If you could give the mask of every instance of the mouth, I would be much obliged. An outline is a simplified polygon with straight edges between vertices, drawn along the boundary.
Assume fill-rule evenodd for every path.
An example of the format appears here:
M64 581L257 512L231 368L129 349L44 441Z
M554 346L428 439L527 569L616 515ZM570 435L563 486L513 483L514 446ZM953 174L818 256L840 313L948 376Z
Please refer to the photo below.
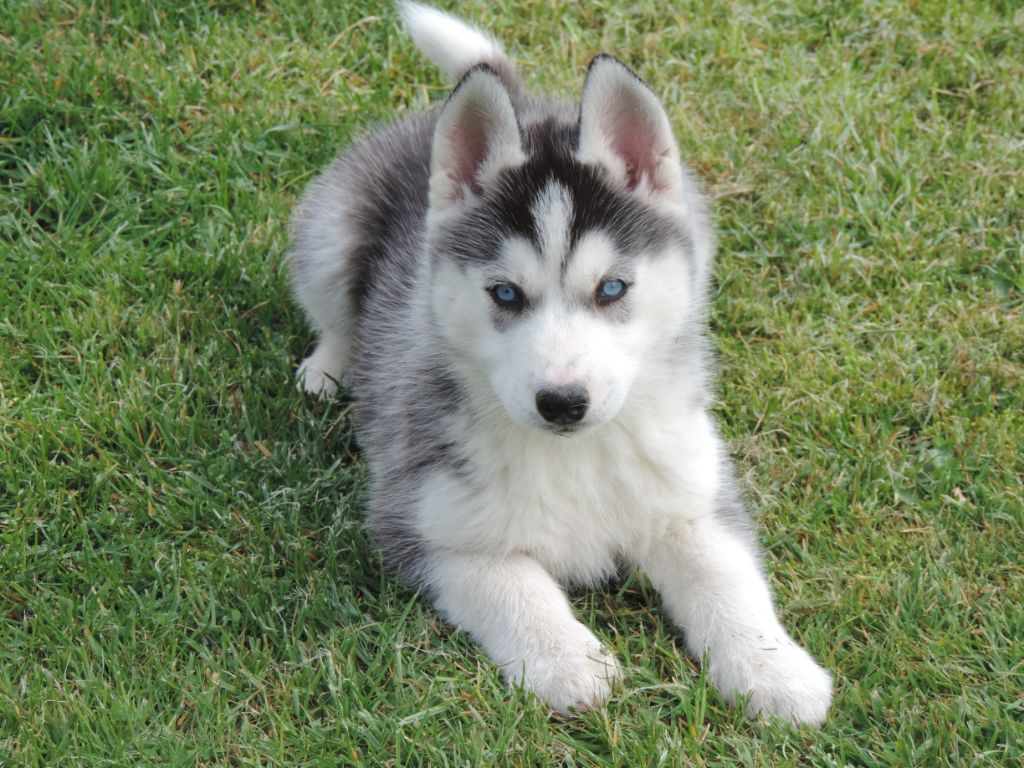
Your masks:
M555 436L569 438L585 430L585 426L579 423L568 425L545 425L543 430Z

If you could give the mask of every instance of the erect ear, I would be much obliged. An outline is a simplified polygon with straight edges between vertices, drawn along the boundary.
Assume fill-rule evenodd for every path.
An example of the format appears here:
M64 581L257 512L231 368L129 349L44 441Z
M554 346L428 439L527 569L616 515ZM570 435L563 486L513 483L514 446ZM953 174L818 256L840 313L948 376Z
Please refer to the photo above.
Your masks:
M516 116L508 93L497 73L485 65L479 65L466 74L456 87L440 114L435 130L431 162L430 205L435 211L479 196L486 185L502 169L522 163L525 159Z
M678 148L665 111L655 94L623 64L611 56L601 54L591 61L585 81L580 111L578 156L581 161L601 164L610 170L614 178L628 190L666 199L677 199L683 180Z

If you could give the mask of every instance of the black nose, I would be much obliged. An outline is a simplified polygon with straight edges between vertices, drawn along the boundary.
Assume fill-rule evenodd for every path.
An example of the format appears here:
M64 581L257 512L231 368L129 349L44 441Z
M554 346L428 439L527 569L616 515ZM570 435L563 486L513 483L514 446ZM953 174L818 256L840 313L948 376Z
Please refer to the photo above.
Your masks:
M584 388L576 386L561 388L540 390L536 396L536 406L538 411L545 420L555 425L566 425L579 422L585 414L588 406L588 395Z

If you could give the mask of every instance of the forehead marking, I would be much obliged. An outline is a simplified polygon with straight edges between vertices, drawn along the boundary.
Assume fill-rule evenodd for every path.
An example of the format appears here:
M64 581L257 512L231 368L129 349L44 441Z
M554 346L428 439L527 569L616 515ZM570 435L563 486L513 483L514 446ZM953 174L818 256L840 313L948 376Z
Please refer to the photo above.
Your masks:
M570 191L556 180L551 179L533 201L530 210L535 223L535 228L541 259L549 264L560 264L567 258L570 240L570 227L573 214L573 203Z

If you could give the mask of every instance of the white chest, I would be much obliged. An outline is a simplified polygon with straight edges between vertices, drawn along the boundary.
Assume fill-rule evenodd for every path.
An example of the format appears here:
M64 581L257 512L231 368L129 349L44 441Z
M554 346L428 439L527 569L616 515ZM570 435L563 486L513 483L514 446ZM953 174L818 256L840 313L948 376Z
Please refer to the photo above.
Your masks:
M717 481L718 444L705 417L699 419L670 427L652 423L641 429L608 428L578 437L562 438L523 430L496 435L480 433L467 435L467 455L472 457L472 475L461 478L446 472L433 474L425 483L416 521L419 532L434 546L465 551L487 551L495 554L524 553L536 558L557 578L567 581L591 582L612 574L621 559L634 560L663 529L671 515L706 513Z

